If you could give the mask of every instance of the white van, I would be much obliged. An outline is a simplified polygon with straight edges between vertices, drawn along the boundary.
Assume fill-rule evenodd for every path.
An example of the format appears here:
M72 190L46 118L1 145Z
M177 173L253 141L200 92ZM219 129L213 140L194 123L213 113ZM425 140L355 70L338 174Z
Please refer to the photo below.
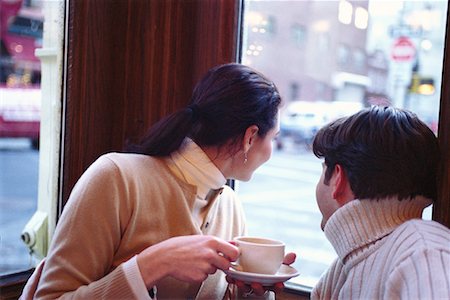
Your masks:
M331 102L318 101L316 102L310 101L293 101L287 105L281 113L280 128L280 132L276 142L277 148L279 149L283 149L288 139L295 144L300 144L308 147L311 143L317 131L323 126L331 121L343 116L352 114L360 110L364 106L360 103L356 102L335 101Z

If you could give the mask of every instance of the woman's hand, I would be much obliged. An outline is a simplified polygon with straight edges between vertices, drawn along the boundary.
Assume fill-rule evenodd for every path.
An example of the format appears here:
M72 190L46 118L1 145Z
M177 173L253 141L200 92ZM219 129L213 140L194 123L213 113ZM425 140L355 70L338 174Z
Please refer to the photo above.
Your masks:
M225 241L213 236L196 235L190 236L182 236L171 238L155 245L149 247L137 255L137 262L142 276L147 287L152 287L156 281L166 276L171 276L177 279L188 282L201 282L205 280L209 274L214 274L218 269L225 270L229 269L231 261L235 261L239 255L239 251L237 247Z
M238 280L236 280L227 275L226 279L228 283L234 284L238 287L239 293L244 295L246 294L253 293L258 296L262 296L268 291L274 291L275 293L280 292L284 289L284 283L282 282L277 283L272 286L262 286L262 284L254 282L255 283L247 284ZM283 262L286 265L290 265L295 262L296 258L296 254L291 252L285 255Z

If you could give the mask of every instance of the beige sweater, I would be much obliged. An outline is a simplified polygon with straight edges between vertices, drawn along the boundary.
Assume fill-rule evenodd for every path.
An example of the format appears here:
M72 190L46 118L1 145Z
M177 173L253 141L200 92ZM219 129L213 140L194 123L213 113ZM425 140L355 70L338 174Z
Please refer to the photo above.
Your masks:
M327 237L337 252L338 257L326 274L324 274L312 293L312 299L446 299L450 299L450 230L437 222L420 220L423 209L429 204L428 200L421 197L417 197L410 201L399 201L395 199L371 200L354 200L337 210L328 221L324 230Z
M102 156L85 172L76 185L65 208L57 227L36 293L37 298L48 299L59 297L68 298L97 299L135 299L136 295L129 283L130 275L126 276L123 264L132 260L135 255L147 247L174 236L198 234L214 235L227 240L244 233L244 218L241 206L232 190L226 186L216 198L212 198L201 229L191 214L196 194L196 187L181 180L171 172L167 165L168 159L156 159L145 155L112 153ZM184 299L196 297L199 286L185 283L171 278L165 278L157 283L158 299ZM227 286L223 272L218 271L204 282L197 297L199 299L222 299Z

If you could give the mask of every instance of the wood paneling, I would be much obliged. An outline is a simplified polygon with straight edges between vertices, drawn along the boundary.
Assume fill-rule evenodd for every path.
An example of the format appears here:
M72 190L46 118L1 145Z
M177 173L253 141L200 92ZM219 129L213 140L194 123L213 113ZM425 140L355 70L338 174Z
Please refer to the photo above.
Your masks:
M191 92L196 81L211 67L217 64L236 61L239 0L95 0L78 0L69 2L69 11L68 74L64 144L62 199L61 208L66 201L74 184L87 167L101 154L112 151L120 151L127 140L136 141L157 119L183 106L190 101Z
M0 300L14 300L19 298L21 294L26 282L31 275L34 269L24 271L10 274L0 275Z
M447 12L447 26L445 43L444 58L442 81L439 122L438 137L440 144L442 159L441 165L442 167L439 176L439 187L438 200L433 207L433 219L445 225L450 228L450 84L450 59L449 55L450 47L450 24L449 20L450 16L450 9Z

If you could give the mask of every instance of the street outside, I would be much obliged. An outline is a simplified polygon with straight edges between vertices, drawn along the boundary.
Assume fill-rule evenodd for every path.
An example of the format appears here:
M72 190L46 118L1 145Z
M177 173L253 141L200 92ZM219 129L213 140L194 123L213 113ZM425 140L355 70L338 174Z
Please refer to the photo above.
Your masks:
M246 212L249 234L269 237L283 240L286 244L286 251L296 252L298 256L297 261L293 266L302 274L292 281L312 286L323 271L335 257L334 251L331 247L320 229L320 223L321 217L315 201L315 184L320 176L321 168L320 161L301 145L291 146L282 151L274 150L272 158L255 172L251 181L237 183L237 189ZM39 152L32 149L31 144L28 140L20 139L0 139L0 239L0 274L26 269L30 267L30 257L27 249L19 236L36 209Z
M31 265L31 258L25 245L20 238L23 229L35 211L37 206L37 186L38 174L39 152L32 149L30 141L26 139L0 139L0 275L7 273L29 269Z
M321 161L317 158L302 144L294 145L290 144L281 151L274 150L272 158L255 172L252 179L248 182L239 182L237 189L244 206L247 218L248 231L249 235L263 236L281 240L286 243L286 252L296 252L298 258L292 266L300 272L300 276L290 281L308 286L314 286L320 276L336 257L335 251L326 239L320 227L321 215L315 200L315 186L321 174Z

